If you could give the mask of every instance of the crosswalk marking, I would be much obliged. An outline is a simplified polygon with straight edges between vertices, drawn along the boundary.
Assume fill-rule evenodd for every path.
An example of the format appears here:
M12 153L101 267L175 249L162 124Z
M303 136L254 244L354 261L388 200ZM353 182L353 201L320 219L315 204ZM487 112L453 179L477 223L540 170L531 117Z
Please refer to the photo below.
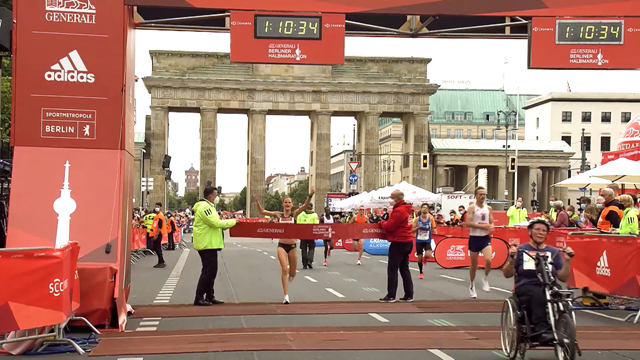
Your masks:
M369 315L375 319L381 322L382 322L386 323L390 321L389 320L383 317L378 314L374 313L370 313L367 315Z
M429 319L428 322L434 325L439 326L454 326L454 324L450 322L443 319Z
M324 289L331 293L340 298L344 298L345 296L331 288L326 288Z
M357 280L352 278L343 278L344 281L351 282L357 282Z
M375 288L369 287L365 287L362 289L368 292L378 292L381 291Z

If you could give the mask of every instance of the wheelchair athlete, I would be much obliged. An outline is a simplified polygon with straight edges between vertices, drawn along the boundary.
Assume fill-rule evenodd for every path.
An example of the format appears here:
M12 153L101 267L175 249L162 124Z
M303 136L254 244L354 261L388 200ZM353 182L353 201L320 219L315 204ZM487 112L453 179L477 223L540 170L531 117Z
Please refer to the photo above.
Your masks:
M514 285L514 292L520 306L525 306L530 323L534 328L533 333L544 332L531 340L540 344L547 344L554 341L554 336L549 324L546 312L547 303L544 288L537 274L535 260L536 253L546 253L547 257L553 261L552 275L560 281L565 282L569 279L571 259L569 254L573 255L573 250L568 247L561 250L545 244L550 227L549 223L541 218L536 218L529 221L528 230L530 241L517 247L512 247L509 251L511 259L503 268L503 274L507 279L515 276ZM517 250L525 251L532 255L533 259Z

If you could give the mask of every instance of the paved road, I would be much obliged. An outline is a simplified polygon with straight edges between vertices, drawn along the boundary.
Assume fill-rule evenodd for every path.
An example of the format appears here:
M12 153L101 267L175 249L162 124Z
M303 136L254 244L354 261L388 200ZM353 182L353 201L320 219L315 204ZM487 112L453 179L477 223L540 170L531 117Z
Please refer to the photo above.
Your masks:
M127 326L130 331L157 331L218 328L267 327L360 326L499 326L499 314L466 314L396 314L324 315L236 316L223 317L130 319ZM295 281L290 286L291 302L376 300L386 294L386 257L364 255L361 266L356 265L357 254L335 249L326 268L322 266L322 248L317 248L314 269L303 270L300 265ZM230 302L279 302L283 300L279 276L280 270L276 257L276 244L268 240L227 238L227 247L221 254L219 271L215 289L217 298ZM200 269L200 258L195 250L179 250L166 253L168 268L154 269L155 257L148 256L133 266L132 289L129 302L134 306L152 304L192 304ZM382 351L242 352L193 354L185 355L192 359L276 360L313 359L359 359L374 360L400 356L406 360L503 359L501 353L490 351L444 350L433 349L422 351ZM428 264L424 281L418 279L417 264L411 264L414 281L416 300L468 299L468 270L444 270L433 264ZM478 284L479 299L506 299L513 282L502 277L497 270L490 277L492 290L489 294L481 291ZM579 312L577 321L580 326L635 326L592 314ZM640 359L640 352L611 351L607 352L584 352L582 359ZM553 352L546 350L528 352L527 359L554 359ZM177 355L136 355L134 359L175 359ZM121 356L102 359L124 359L132 357ZM404 295L400 284L398 297ZM607 311L608 316L620 315ZM59 355L47 356L57 360Z

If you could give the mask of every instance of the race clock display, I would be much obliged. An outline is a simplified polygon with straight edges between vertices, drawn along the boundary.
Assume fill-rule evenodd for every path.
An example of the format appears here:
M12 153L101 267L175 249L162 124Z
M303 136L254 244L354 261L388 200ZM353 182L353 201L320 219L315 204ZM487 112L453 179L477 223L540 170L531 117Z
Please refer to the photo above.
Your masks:
M254 24L255 32L254 37L257 39L287 39L322 40L322 20L321 16L301 16L255 15Z
M556 44L607 44L609 45L624 44L624 20L556 20Z

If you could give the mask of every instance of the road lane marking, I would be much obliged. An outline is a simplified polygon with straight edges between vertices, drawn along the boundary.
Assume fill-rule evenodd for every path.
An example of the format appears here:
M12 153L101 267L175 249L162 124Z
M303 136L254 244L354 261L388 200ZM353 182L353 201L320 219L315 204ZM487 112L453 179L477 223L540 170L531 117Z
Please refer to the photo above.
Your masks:
M169 303L169 300L154 300L154 303Z
M144 321L140 322L139 326L146 326L159 325L160 321Z
M428 322L437 326L454 326L454 324L442 319L429 319Z
M440 275L441 277L446 278L452 280L463 282L465 281L465 280L458 278L445 275Z
M364 258L368 259L371 257L364 255L361 256Z
M490 289L491 289L502 292L511 294L513 292L511 291L500 288L494 287L490 287Z
M137 358L117 358L117 360L143 360L143 358L141 357Z
M338 297L339 298L344 298L345 296L343 295L331 288L326 288L324 289Z
M274 256L270 256L270 258L275 259L277 258Z
M410 270L418 271L420 270L416 268L410 267Z
M369 315L375 319L379 321L384 323L388 323L389 321L389 320L383 317L376 313L371 313L367 314Z
M363 290L370 292L378 292L381 291L375 288L369 287L364 287Z
M314 283L315 283L319 282L315 279L309 276L305 276L303 277L310 281Z
M497 351L492 351L492 353L500 357L501 358L505 359L507 358L504 354Z
M327 272L327 274L330 274L339 275L339 272L335 272L331 271L332 272Z
M387 264L388 262L389 261L382 260L378 260L379 262Z
M134 331L156 331L157 329L157 327L139 327Z
M590 310L576 310L579 311L584 312L598 316L614 320L622 322L626 322L624 319L608 315L600 313Z
M442 350L434 349L429 349L427 350L441 359L444 360L455 360L455 359L441 351Z
M263 251L263 254L268 255L270 255L268 253Z
M344 281L349 282L357 282L357 280L352 278L343 278Z
M150 317L148 318L144 318L141 320L145 321L160 320L162 319L159 317Z

